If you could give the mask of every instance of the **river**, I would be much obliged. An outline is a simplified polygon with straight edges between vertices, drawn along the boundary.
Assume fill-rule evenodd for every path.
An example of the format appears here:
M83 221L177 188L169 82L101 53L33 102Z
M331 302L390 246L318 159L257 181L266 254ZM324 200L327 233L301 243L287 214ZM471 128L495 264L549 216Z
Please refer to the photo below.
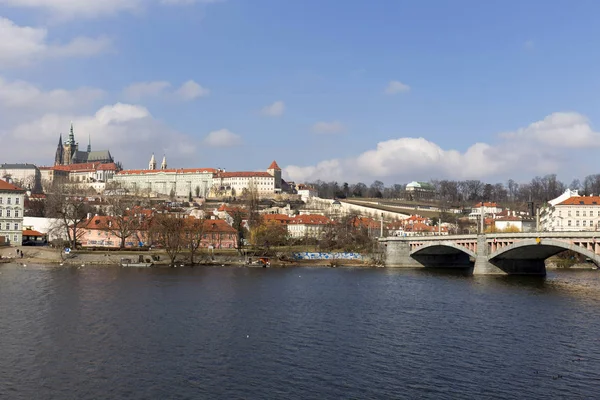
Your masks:
M316 268L223 268L129 269L112 267L51 268L2 265L0 269L0 399L480 399L591 399L600 397L600 273L596 271L550 271L546 278L464 276L460 273L406 269Z

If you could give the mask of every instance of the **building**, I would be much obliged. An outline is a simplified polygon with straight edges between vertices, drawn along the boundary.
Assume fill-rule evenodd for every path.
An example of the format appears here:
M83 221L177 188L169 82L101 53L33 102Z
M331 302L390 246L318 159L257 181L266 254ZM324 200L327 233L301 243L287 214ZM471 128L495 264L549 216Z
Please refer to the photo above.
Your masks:
M92 216L81 222L78 228L78 242L80 242L82 247L120 248L122 238L117 235L119 231L118 226L118 219L108 216L97 216ZM147 224L141 224L139 228L132 231L130 235L125 240L125 248L135 248L149 245L148 240L148 233ZM137 218L137 216L132 216L132 218Z
M299 194L300 196L302 201L306 203L313 197L318 197L318 191L312 187L304 184L299 184L296 188L298 196Z
M517 216L515 212L511 215L500 217L493 220L494 228L495 232L534 232L536 229L536 220L532 217L526 217L518 215Z
M333 223L330 219L322 215L306 214L296 216L289 221L287 225L288 229L288 233L291 238L302 238L306 237L315 238L320 238L329 224Z
M51 242L55 240L68 240L67 232L66 231L61 220L56 218L36 217L29 217L27 216L23 218L23 229L27 229L34 230L40 232L46 236L48 241Z
M86 151L79 151L79 143L75 141L73 125L71 122L70 132L67 141L63 142L62 138L62 134L60 134L55 156L54 166L77 164L82 163L114 163L114 160L109 150L92 151L91 141L91 137L88 138L88 143Z
M0 179L0 236L5 237L5 242L15 245L21 245L22 241L22 236L24 209L24 202L25 190L19 187Z
M540 229L544 231L556 231L562 230L563 225L562 220L563 216L558 213L557 205L569 199L582 197L578 194L578 190L572 190L568 189L557 198L551 200L540 209Z
M483 211L484 216L488 216L500 213L504 210L496 204L498 203L492 202L481 202L474 205L471 210L469 214L469 219L473 220L480 218Z
M281 170L274 160L267 169L266 172L256 171L227 172L223 170L218 170L213 177L213 185L211 191L211 197L234 196L240 196L252 189L256 190L260 197L268 197L272 195L281 193L282 187Z
M560 203L554 205L551 210L551 217L546 220L547 224L543 226L543 230L552 231L597 231L600 227L600 196L578 196L568 198Z
M421 199L430 199L435 197L435 190L434 186L429 183L413 181L406 185L405 190L408 198L412 200Z
M203 234L200 247L218 249L233 249L238 247L238 233L236 229L229 225L226 221L217 219L208 219L203 221Z
M10 182L20 187L35 192L42 190L42 182L41 173L38 167L33 164L26 163L24 164L0 164L0 178L8 182Z

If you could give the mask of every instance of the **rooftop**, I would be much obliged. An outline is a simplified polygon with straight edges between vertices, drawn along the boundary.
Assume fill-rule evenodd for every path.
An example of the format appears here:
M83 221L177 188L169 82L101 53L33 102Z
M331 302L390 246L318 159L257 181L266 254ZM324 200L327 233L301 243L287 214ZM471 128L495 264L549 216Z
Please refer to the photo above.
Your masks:
M0 180L0 190L7 191L13 191L24 192L25 190L15 185L9 183L3 180Z
M580 196L576 197L571 197L556 205L600 205L600 196Z

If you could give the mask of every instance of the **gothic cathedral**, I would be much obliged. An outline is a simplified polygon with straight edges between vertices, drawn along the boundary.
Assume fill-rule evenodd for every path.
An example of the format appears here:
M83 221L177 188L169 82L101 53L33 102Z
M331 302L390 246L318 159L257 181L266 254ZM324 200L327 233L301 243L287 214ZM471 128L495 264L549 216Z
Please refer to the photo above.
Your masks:
M75 142L73 125L71 122L70 132L68 140L63 143L62 134L60 134L54 162L55 166L76 164L96 162L99 163L113 163L114 160L109 150L92 151L91 146L91 138L89 139L86 151L79 151L78 142Z

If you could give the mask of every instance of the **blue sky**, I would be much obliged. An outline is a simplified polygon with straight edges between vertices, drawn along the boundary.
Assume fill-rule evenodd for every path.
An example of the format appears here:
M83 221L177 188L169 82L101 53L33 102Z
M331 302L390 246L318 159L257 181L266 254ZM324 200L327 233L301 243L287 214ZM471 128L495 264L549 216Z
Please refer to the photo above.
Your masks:
M595 154L600 144L600 134L593 129L598 119L598 16L600 4L594 1L443 1L225 0L221 1L165 0L107 0L98 3L85 0L0 0L0 136L13 147L3 152L3 161L51 164L59 132L67 133L69 121L74 120L77 139L85 145L90 134L94 149L106 147L128 168L145 168L152 152L166 155L171 167L221 167L231 170L261 170L276 158L288 178L298 181L317 179L395 183L436 178L503 180L510 178L527 180L537 174L556 173L565 180L599 172Z

